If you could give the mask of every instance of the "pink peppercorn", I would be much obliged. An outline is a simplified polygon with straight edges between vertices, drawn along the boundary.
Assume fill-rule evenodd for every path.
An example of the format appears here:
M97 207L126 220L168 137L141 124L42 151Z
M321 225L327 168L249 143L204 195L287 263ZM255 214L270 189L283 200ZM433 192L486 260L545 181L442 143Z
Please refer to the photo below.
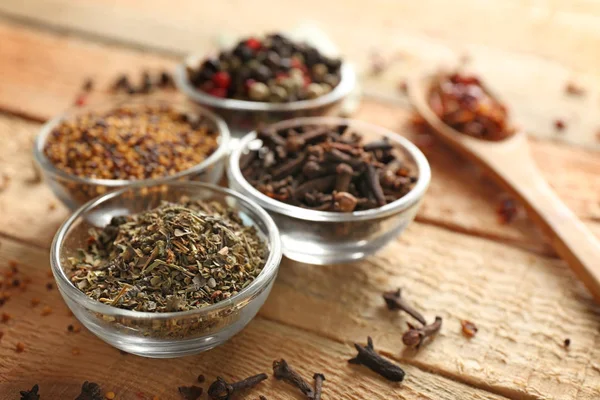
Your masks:
M215 73L213 77L213 81L216 86L220 88L225 88L225 89L229 87L231 83L231 79L230 74L224 71L220 71L220 72Z
M212 89L208 92L208 93L213 96L221 98L225 98L227 94L227 90L225 88L217 87Z
M262 46L261 42L257 39L255 38L251 38L246 41L246 46L251 49L257 51L255 50L259 50Z

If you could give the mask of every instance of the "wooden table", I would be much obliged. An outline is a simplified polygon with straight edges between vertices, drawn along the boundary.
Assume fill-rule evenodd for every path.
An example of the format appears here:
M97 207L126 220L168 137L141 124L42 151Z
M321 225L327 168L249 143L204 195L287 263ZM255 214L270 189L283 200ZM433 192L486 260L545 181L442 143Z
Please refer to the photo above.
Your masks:
M326 375L324 399L600 399L600 309L525 215L508 224L499 223L496 209L503 196L502 191L444 146L405 129L411 114L406 99L396 91L397 82L410 73L457 60L468 53L472 67L509 101L514 117L532 134L531 145L536 162L559 195L594 232L600 236L600 141L595 137L600 127L600 2L592 0L482 1L475 0L396 2L382 0L325 2L228 1L104 0L2 0L0 8L0 173L10 179L0 193L0 269L7 272L10 259L18 261L21 280L32 279L25 291L1 288L13 296L0 309L13 317L0 325L0 400L17 399L19 391L40 383L42 399L73 399L84 380L96 381L120 399L178 399L177 386L193 384L200 372L212 380L218 374L230 379L270 370L273 359L284 358L307 377L318 371ZM102 91L118 73L172 67L184 53L209 47L218 33L239 34L286 28L289 20L315 22L364 71L363 88L366 95L355 117L395 129L421 144L431 164L434 178L416 222L400 237L375 256L355 264L314 267L284 261L273 292L257 318L226 345L197 356L171 360L156 360L121 354L86 331L67 333L67 325L76 323L57 292L46 288L49 278L48 248L55 231L67 213L44 184L37 183L29 149L41 122L71 105L85 78L91 76ZM444 318L443 330L431 344L416 352L405 349L401 340L408 316L385 311L380 292L402 286L405 296L431 320L438 314ZM364 369L346 364L355 352L351 343L364 343L372 335L377 349L406 368L408 378L401 384L391 384ZM271 378L247 398L300 399L293 389ZM377 51L395 63L379 77L368 76L370 52ZM461 334L460 319L474 320L480 330L471 340ZM584 97L567 96L563 89L569 80L587 88ZM568 129L558 134L552 125L557 118L565 119ZM19 341L26 345L23 353L14 351ZM45 305L53 311L42 317Z

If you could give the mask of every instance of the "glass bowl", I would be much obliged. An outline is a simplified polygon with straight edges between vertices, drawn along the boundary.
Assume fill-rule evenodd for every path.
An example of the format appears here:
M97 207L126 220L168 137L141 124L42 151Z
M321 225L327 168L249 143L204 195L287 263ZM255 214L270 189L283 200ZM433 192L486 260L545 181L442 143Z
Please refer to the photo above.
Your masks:
M149 185L160 184L176 180L191 180L212 183L217 183L222 177L228 151L230 139L229 131L224 121L213 113L191 102L156 97L136 98L124 98L120 97L110 101L102 102L84 107L74 108L44 124L35 141L33 153L37 164L40 169L45 180L49 185L56 196L69 208L73 210L90 200L109 191L136 183ZM99 179L81 177L67 173L54 166L44 153L44 149L46 141L53 129L64 120L89 112L105 112L124 105L135 107L142 107L148 105L167 105L179 111L203 116L210 121L219 134L217 149L208 157L200 163L191 168L172 175L154 179L137 180Z
M142 356L158 358L170 358L202 352L221 344L240 331L254 317L269 295L281 261L281 245L277 227L266 212L248 199L230 190L205 183L187 182L171 182L163 185L147 186L139 184L111 192L89 202L76 211L59 229L52 244L50 256L51 267L59 290L70 309L83 325L102 340L124 351ZM93 227L102 227L109 223L112 217L134 213L158 206L163 201L178 201L184 195L192 199L215 200L225 203L237 210L245 225L254 225L268 245L269 253L266 263L258 277L243 290L226 300L197 310L163 313L142 312L122 309L103 304L88 297L70 282L67 274L69 269L68 260L79 248L83 248L88 237L88 230Z
M211 108L225 118L231 130L234 137L240 137L254 129L260 124L266 124L303 116L321 116L335 108L356 86L356 74L354 68L346 62L342 62L340 83L330 92L314 99L282 103L274 103L232 99L224 99L210 95L194 87L189 81L186 67L198 65L205 57L196 55L189 57L177 67L174 77L177 87L190 98L201 105Z
M327 124L336 125L347 124L365 137L366 142L387 137L396 149L404 154L407 160L418 172L418 179L411 191L399 199L384 206L373 209L348 213L319 211L307 209L287 204L268 197L253 187L243 176L239 166L240 157L251 149L261 148L262 141L257 139L256 132L251 132L241 140L240 145L230 155L228 172L229 184L231 188L247 196L268 211L280 229L284 255L291 259L302 262L319 265L348 262L361 259L374 253L399 235L414 218L429 184L431 175L429 164L422 152L407 139L387 129L359 121L333 117L307 117L284 121L271 125L276 129L287 129L305 125Z

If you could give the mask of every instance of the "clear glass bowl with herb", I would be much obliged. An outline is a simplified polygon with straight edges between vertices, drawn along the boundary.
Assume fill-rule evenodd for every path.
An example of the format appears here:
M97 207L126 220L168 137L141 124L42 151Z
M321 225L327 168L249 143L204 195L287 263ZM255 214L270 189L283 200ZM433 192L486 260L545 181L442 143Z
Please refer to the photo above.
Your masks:
M284 255L291 259L307 263L320 265L355 261L374 253L399 235L415 217L423 197L429 184L431 175L429 164L422 152L408 140L398 134L381 127L359 121L333 117L305 117L275 123L264 130L283 131L317 127L345 127L361 135L365 143L382 143L401 157L409 170L413 171L412 184L395 199L390 199L383 206L371 205L348 212L343 212L344 202L348 198L340 198L338 202L334 195L328 194L320 197L329 202L333 201L338 210L334 212L335 207L324 211L316 207L307 207L303 204L296 205L277 199L286 197L282 191L265 194L247 180L242 172L241 164L250 152L264 149L263 142L254 131L242 138L239 147L233 150L230 156L228 170L229 185L233 189L247 196L269 212L280 229ZM294 163L281 162L281 166L285 169ZM334 165L332 175L341 171ZM294 191L301 190L299 186L293 188L284 188ZM357 205L356 200L351 198L353 206Z
M137 183L149 185L166 183L177 180L191 180L210 183L217 183L223 175L230 139L229 131L225 122L215 114L191 102L180 99L155 96L137 98L121 97L87 106L73 108L43 125L36 139L33 151L35 161L43 177L57 197L68 207L73 210L90 200L109 191ZM188 149L190 143L197 143L202 134L192 130L188 136L182 136L183 144L175 143L181 151L186 151L190 156L185 165L178 169L171 168L161 175L150 168L161 164L162 148L152 149L156 154L148 154L147 148L141 151L138 150L139 144L126 137L121 144L103 144L107 159L101 158L93 164L88 159L86 164L78 164L76 168L70 168L74 161L85 160L85 154L71 153L83 150L88 153L98 145L96 137L79 139L72 137L66 138L56 146L55 160L51 160L47 153L49 146L57 140L52 136L66 124L72 124L92 114L99 124L104 124L101 117L111 113L119 112L124 108L131 110L144 110L149 108L155 109L165 108L178 115L187 122L191 121L207 129L214 144L195 164L193 160L193 152ZM117 167L121 165L125 171L138 171L138 177L125 177L124 171L117 171L123 176L115 177L109 175L108 163ZM136 153L134 161L128 163L129 154L113 154L108 154L110 149L121 146ZM90 130L89 124L83 127L81 135L86 135L86 130ZM164 133L160 125L152 132ZM90 166L97 165L98 171L90 171ZM60 146L74 146L67 150ZM147 161L149 156L152 161L152 166ZM118 134L122 136L127 133L122 131ZM139 140L145 135L139 134ZM176 160L183 157L171 157ZM63 165L56 165L59 160ZM147 120L152 121L152 115ZM174 151L169 154L179 154ZM164 160L167 165L170 160Z
M50 258L52 270L59 290L68 306L81 323L101 339L122 350L142 356L161 358L170 358L201 352L221 344L240 331L256 314L268 296L277 274L282 255L278 229L267 213L250 200L230 190L205 183L187 182L171 182L163 185L146 186L138 184L109 193L89 202L76 211L59 229L52 244ZM82 286L73 284L74 264L73 259L82 256L82 251L90 246L90 233L112 224L113 218L135 214L154 209L165 202L178 203L184 198L192 200L213 201L227 206L243 225L253 227L266 246L266 260L259 274L242 289L215 303L184 311L158 312L138 311L113 306L105 301L94 300L83 292ZM214 283L208 282L211 287L215 287Z
M355 87L356 83L356 73L353 67L347 62L342 62L339 68L340 78L339 83L328 92L314 98L285 102L256 101L217 97L199 89L192 84L188 73L189 67L198 65L205 59L206 55L190 55L177 67L174 77L177 87L190 98L194 101L213 110L226 119L234 137L240 137L254 129L258 124L271 123L292 118L306 116L319 116L334 111Z

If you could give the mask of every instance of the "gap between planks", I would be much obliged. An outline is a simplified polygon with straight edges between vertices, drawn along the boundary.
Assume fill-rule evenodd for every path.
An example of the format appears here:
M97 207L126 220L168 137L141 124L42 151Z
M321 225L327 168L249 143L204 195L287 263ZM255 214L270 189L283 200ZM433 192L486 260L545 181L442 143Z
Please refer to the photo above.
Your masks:
M453 382L513 400L536 400L537 397L517 392L507 389L497 388L487 385L483 385L470 379L466 375L462 376L457 374L450 373L418 361L419 359L399 357L397 354L379 349L378 352L388 358L397 362L402 366L411 366L425 373L447 379ZM296 325L282 320L263 315L259 313L256 319L268 321L287 328L293 331L304 332L318 337L322 339L343 345L352 348L354 341L342 340L334 335L330 335L326 333ZM38 255L29 255L33 258L22 263L27 264L35 262L34 259L47 256L46 250L35 246ZM24 247L25 252L30 245L18 242L8 238L4 238L4 240L13 241L17 247ZM38 271L49 267L43 266L36 262ZM0 251L4 247L0 244ZM377 342L374 347L377 349ZM61 297L61 302L64 303Z

